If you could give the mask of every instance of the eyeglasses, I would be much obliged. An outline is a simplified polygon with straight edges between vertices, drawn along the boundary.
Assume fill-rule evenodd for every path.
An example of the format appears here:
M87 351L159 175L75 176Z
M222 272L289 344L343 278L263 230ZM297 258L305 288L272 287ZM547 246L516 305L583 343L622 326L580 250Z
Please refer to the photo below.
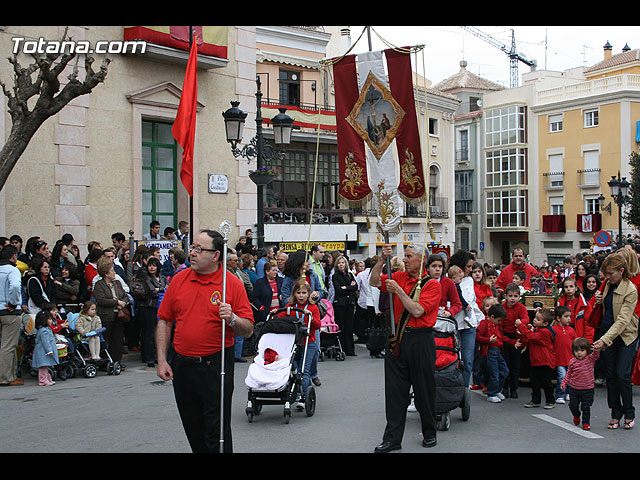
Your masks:
M209 249L194 245L190 245L189 248L190 251L194 251L198 254L202 253L202 251L216 252L215 251L217 250L213 249Z

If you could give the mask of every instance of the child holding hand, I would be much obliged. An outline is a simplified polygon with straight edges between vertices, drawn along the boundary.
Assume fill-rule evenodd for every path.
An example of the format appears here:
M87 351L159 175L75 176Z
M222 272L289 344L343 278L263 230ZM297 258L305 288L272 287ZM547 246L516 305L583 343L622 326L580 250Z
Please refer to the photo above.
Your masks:
M486 376L485 383L487 386L487 400L492 403L499 403L506 398L501 391L509 372L507 365L502 355L503 339L503 335L500 324L506 316L506 310L501 304L494 304L488 310L485 316L476 329L476 340L480 347L479 354L484 358L486 366Z
M514 284L508 284L505 290L505 299L503 305L507 313L506 319L502 322L502 327L505 338L504 343L503 354L509 370L509 376L504 388L504 395L513 398L518 398L517 390L518 386L522 354L522 349L521 334L517 329L515 323L518 319L523 324L529 324L529 315L526 307L521 302L520 288Z
M539 309L536 313L533 323L533 330L529 329L527 324L522 323L519 319L515 321L516 327L523 336L523 343L529 346L530 362L530 375L532 391L532 399L523 406L527 408L536 407L541 404L541 391L544 391L546 403L543 408L550 409L555 406L554 389L552 382L555 377L555 358L554 341L555 333L550 325L554 318L553 312L549 309Z
M592 350L591 344L589 340L583 337L577 337L572 344L573 357L570 362L565 376L562 381L561 387L568 390L570 394L569 407L573 416L573 423L578 426L582 417L583 430L590 430L590 409L593 403L595 380L594 369L595 363L599 357L600 350Z
M566 402L566 393L565 389L561 387L561 383L566 373L570 361L573 356L572 351L572 344L576 337L576 332L574 328L570 326L572 322L572 312L570 308L565 306L557 306L554 310L554 323L553 328L555 332L555 341L554 348L555 352L556 376L556 403L563 404Z
M49 367L57 365L59 362L57 347L54 334L50 327L53 326L54 322L50 312L46 311L41 311L36 314L35 321L35 327L37 328L36 341L33 353L31 366L38 369L38 382L40 386L50 386L55 384L49 371Z

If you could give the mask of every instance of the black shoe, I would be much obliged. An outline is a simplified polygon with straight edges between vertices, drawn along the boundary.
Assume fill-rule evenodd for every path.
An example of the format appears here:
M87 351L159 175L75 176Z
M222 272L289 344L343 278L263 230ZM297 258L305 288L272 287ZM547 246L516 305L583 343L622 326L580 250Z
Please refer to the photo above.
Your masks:
M423 447L428 448L436 446L436 437L432 437L430 438L425 438L422 443Z
M234 361L237 363L247 363L247 360L243 358L234 358Z
M513 390L510 393L509 398L512 398L517 399L518 397L517 391Z
M401 449L401 445L399 444L394 444L388 441L386 441L374 448L374 453L387 453L392 451Z

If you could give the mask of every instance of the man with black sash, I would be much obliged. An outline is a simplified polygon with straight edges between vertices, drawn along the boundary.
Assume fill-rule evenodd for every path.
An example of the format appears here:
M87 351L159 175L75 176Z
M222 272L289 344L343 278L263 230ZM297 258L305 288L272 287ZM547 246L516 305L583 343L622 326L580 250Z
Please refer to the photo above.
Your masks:
M383 292L393 294L394 319L396 323L395 334L390 337L385 358L385 407L387 424L383 436L383 442L374 449L375 453L384 453L400 449L406 420L407 408L410 402L410 390L413 386L416 407L420 415L424 447L432 447L436 445L435 376L436 353L433 328L436 322L441 293L441 287L438 281L429 277L424 266L427 255L423 255L423 245L413 244L406 246L404 260L405 270L393 273L390 280L387 275L381 276L387 257L392 255L392 246L386 243L382 248L382 254L371 271L370 284Z

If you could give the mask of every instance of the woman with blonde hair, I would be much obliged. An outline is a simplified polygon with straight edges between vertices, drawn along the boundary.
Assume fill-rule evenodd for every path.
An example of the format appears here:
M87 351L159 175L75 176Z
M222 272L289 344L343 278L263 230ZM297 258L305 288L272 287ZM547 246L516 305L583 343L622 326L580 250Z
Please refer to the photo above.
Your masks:
M607 256L602 264L601 269L605 276L605 283L602 291L598 291L592 298L584 315L593 327L600 327L602 335L593 345L594 350L600 351L605 367L608 406L611 410L611 419L608 429L617 429L624 415L624 429L631 429L634 425L635 413L631 380L632 368L638 345L638 317L634 311L638 302L638 290L631 280L632 276L631 270L624 256L618 253Z

